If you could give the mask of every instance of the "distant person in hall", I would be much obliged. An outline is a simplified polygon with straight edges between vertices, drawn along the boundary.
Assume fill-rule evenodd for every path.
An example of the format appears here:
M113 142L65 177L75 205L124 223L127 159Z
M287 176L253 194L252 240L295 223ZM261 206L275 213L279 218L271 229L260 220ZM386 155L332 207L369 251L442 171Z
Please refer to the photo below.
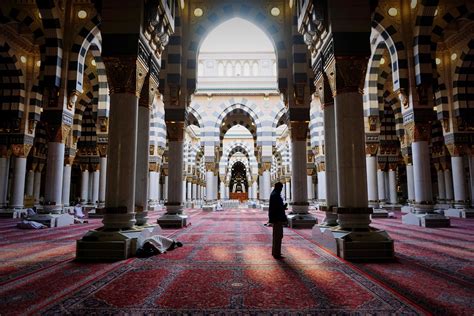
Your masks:
M287 224L287 217L285 211L287 207L286 203L284 204L281 196L281 192L284 185L280 181L274 184L274 189L270 195L269 210L269 223L271 223L273 227L272 255L272 256L277 259L283 258L281 254L281 246L283 235L283 225Z

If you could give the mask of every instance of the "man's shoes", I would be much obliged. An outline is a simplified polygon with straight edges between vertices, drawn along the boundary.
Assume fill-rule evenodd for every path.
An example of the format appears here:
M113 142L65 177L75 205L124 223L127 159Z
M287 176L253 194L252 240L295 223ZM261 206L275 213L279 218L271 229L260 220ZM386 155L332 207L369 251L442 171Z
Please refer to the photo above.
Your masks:
M281 255L271 255L276 259L284 259L285 257Z

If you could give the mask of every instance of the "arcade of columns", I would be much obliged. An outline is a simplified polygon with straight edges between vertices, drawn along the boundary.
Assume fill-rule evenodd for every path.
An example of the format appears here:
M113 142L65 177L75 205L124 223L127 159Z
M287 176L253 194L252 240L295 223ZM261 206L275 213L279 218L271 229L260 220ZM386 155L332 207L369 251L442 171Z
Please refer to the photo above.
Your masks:
M403 223L432 227L449 226L449 216L470 217L474 191L473 127L470 82L473 34L472 8L464 1L401 4L397 1L382 1L372 9L363 0L352 5L361 10L336 10L344 5L344 1L307 1L274 1L284 15L271 25L284 29L273 41L289 44L297 28L305 42L288 47L278 59L285 58L285 67L278 61L278 94L261 96L251 104L247 98L226 103L225 97L214 97L212 102L203 101L209 96L194 95L196 77L189 65L197 62L186 47L193 47L202 39L192 25L202 22L192 14L196 4L147 1L144 6L136 3L104 1L99 9L92 3L44 1L26 8L14 1L2 3L1 51L3 64L1 137L0 178L0 204L3 214L11 214L26 207L24 196L33 197L36 204L43 195L44 202L39 214L31 219L61 226L70 222L63 210L76 195L84 205L95 204L103 213L103 228L88 233L78 244L77 254L80 259L125 258L134 254L138 228L148 229L147 213L164 201L166 212L157 222L163 227L188 225L189 221L182 204L213 210L217 199L229 199L230 168L238 161L246 166L249 200L258 200L265 211L272 183L279 180L285 184L285 197L292 202L292 212L289 217L291 226L313 226L316 221L308 212L309 201L314 200L326 214L325 222L314 228L314 237L345 259L393 257L393 243L386 233L370 227L370 216L383 216L384 210L399 207L405 197ZM255 126L250 142L220 139L234 116L246 126ZM312 67L307 69L294 59L307 45ZM314 92L311 101L309 92L313 87L299 77L303 72L314 78ZM123 23L115 23L125 8L129 14ZM297 14L298 24L292 29L283 27L291 24L293 14ZM20 26L32 36L18 36ZM238 13L241 4L228 3ZM135 17L146 11L143 22ZM116 41L126 43L117 48ZM180 56L181 63L171 61ZM201 107L206 102L209 112Z

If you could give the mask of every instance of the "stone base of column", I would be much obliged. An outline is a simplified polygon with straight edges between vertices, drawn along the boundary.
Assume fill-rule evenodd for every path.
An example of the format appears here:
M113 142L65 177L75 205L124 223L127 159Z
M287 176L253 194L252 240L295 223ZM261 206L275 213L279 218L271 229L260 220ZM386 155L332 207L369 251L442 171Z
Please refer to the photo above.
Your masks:
M381 205L380 208L382 209L394 211L400 211L402 207L402 205L398 204L383 204L385 205Z
M145 239L153 235L160 233L161 229L157 225L153 226L123 230L112 232L97 230L90 231L84 235L82 239L77 241L76 248L76 259L82 261L115 261L127 259L136 255L136 250L142 246Z
M410 213L414 211L414 210L413 206L409 205L405 205L401 207L401 212L404 213Z
M209 212L213 212L216 211L216 207L217 207L216 201L205 201L203 205L202 206L203 211Z
M348 261L390 261L394 259L394 250L393 241L385 231L373 230L375 231L358 232L336 229L338 228L321 227L313 227L312 234L313 239L334 254Z
M332 211L332 207L324 206L320 206L320 211L324 212L325 213L325 217L323 220L323 222L318 225L321 229L322 228L334 227L338 225L337 220L337 214L334 214Z
M137 211L135 215L136 223L137 226L144 226L147 224L148 220L148 210L144 210L142 211Z
M416 213L417 209L415 207L415 212L408 213L402 216L402 223L409 225L416 225L422 227L433 228L450 227L450 219L443 215L435 213L420 213Z
M163 228L180 228L184 227L188 225L188 216L182 213L183 211L183 205L165 205L166 209L166 213L157 219L157 223Z
M379 208L379 201L377 200L369 200L368 203L369 207L374 208L374 209Z
M452 205L444 202L437 202L439 203L435 204L434 209L439 210L444 210L448 209L452 207Z
M464 208L451 208L449 209L445 209L444 211L444 215L449 217L462 218L474 218L474 209Z
M311 228L317 224L317 219L312 215L308 213L308 204L301 205L297 205L293 204L292 206L292 210L288 216L287 215L288 221L288 226L291 228Z
M269 202L267 201L261 201L260 203L260 207L262 211L267 212L269 211Z
M371 218L388 218L388 211L387 211L384 206L383 210L382 208L375 208L373 209L373 213L371 214Z
M32 221L38 222L51 228L54 227L59 227L68 226L74 224L74 216L64 213L66 214L38 214L28 217L27 220Z
M9 209L5 208L6 209L0 209L0 218L20 218L22 214L26 214L26 209L20 208L13 209Z

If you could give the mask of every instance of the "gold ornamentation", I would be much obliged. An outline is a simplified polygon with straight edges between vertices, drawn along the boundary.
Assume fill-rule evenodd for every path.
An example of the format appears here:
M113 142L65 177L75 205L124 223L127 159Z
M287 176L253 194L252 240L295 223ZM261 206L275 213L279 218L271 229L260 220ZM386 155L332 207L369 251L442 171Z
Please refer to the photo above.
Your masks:
M106 117L100 117L99 120L99 126L100 132L105 133L107 133L108 129L108 118Z
M155 154L155 145L151 144L150 146L149 144L149 155L152 156Z
M32 145L28 144L12 144L11 147L11 151L14 156L23 158L27 157L32 147Z
M119 93L126 93L133 94L139 97L141 87L137 80L137 64L138 64L136 56L132 56L110 57L104 56L103 61L105 65L109 87L110 94ZM139 77L144 79L144 73ZM140 89L136 89L139 85Z
M377 143L367 143L365 147L366 155L375 156L377 153L379 146L379 144Z
M157 163L153 162L149 163L149 171L152 172L157 172L158 167Z
M291 121L290 125L291 127L291 139L295 141L306 141L307 137L308 127L308 122L302 121Z
M404 89L402 88L400 88L398 92L398 97L404 109L407 109L409 106L408 98L406 93Z
M75 106L78 98L79 92L75 90L69 94L67 102L67 109L70 111L74 111Z
M378 116L369 116L368 118L369 130L371 131L375 131L377 130L378 120Z
M460 144L456 144L452 143L453 144L446 144L446 148L447 148L449 152L452 157L458 157L462 156L465 152L465 146Z
M343 56L337 56L325 70L328 77L328 81L334 96L341 93L358 92L362 94L363 90L365 76L367 65L367 58Z
M167 121L166 123L168 140L171 141L183 141L184 135L184 122L180 121L176 122L177 121Z
M99 153L100 157L106 157L107 155L108 145L106 144L100 144L97 146L97 150Z
M63 124L59 127L61 128L58 128L54 137L54 142L57 142L66 144L67 139L70 135L71 130L71 126L70 126Z

